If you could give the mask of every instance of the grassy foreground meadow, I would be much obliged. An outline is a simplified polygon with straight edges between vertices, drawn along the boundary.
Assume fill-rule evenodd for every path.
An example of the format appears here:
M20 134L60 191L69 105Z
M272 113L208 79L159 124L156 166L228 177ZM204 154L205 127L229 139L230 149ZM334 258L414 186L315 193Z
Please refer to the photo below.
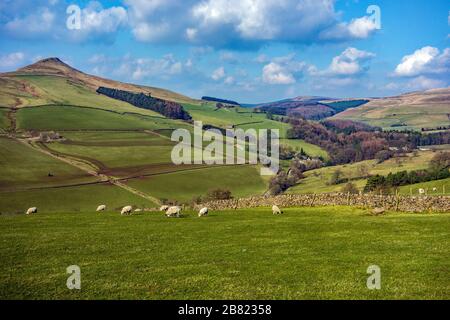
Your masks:
M0 299L7 299L348 299L446 299L450 290L448 276L450 269L450 220L448 214L392 214L376 217L363 210L345 207L288 208L283 216L273 216L268 208L213 212L207 218L197 218L194 213L188 212L180 219L167 219L160 213L141 213L123 217L116 212L96 213L48 213L29 216L7 215L0 216L0 269ZM77 264L81 269L81 290L68 291L66 267ZM366 286L368 266L376 264L381 268L381 290L368 290Z

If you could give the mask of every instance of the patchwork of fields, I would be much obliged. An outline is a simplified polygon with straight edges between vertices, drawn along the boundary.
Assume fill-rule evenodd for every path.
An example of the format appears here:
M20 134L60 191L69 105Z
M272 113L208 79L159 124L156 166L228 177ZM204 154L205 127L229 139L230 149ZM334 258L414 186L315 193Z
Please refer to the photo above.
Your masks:
M311 156L322 156L323 158L327 158L327 152L319 147L301 140L286 139L286 133L290 126L288 123L285 123L268 119L264 113L254 113L247 108L238 107L217 109L214 103L203 103L198 105L190 104L182 104L192 116L194 120L203 122L203 123L225 128L231 125L244 130L253 129L257 130L264 129L279 129L280 138L280 143L291 147L298 151L302 148L307 153Z
M0 141L3 150L7 150L0 160L3 176L0 180L0 190L5 196L0 197L1 213L12 213L23 212L27 207L39 204L41 209L50 212L62 207L55 201L38 201L49 197L42 194L57 195L66 202L68 198L61 196L66 189L75 194L87 194L91 188L102 190L103 199L98 198L98 202L108 201L120 193L128 192L131 197L129 202L139 203L134 197L139 196L123 189L127 186L132 187L138 193L148 194L155 198L190 202L193 197L203 196L212 189L222 188L231 190L234 196L245 196L262 194L266 191L268 180L260 176L259 168L255 166L234 166L174 165L171 160L171 153L174 143L170 139L171 132L178 127L192 131L192 125L181 121L168 119L150 110L137 108L127 103L99 95L90 86L86 86L84 81L97 81L57 63L49 60L48 65L39 66L37 73L26 71L0 78L3 85L0 91L0 105L16 109L13 114L6 108L0 110L0 130L7 129L20 135L32 131L57 131L64 139L51 142L21 141L3 137ZM181 102L195 120L223 128L231 126L246 129L279 129L283 144L289 145L300 151L302 147L309 155L319 155L326 158L328 154L320 148L300 140L285 140L288 124L267 119L265 114L253 113L244 108L224 109L217 110L214 103L204 103L192 100ZM111 179L120 179L121 184L111 185L107 188L102 184ZM77 211L88 207L79 201L80 207L67 206L73 210ZM150 207L148 199L142 198L143 203L138 207ZM117 203L128 204L120 195ZM61 76L61 72L67 72L71 77ZM24 190L30 190L26 198ZM14 124L8 117L13 117Z
M129 217L119 215L121 207L131 205L135 209L154 209L166 201L188 203L214 189L227 189L236 197L263 195L268 190L269 178L261 176L258 165L174 165L170 157L174 144L170 139L173 129L182 128L193 131L191 123L166 118L157 113L97 94L94 89L100 85L147 93L180 102L196 121L222 128L280 129L281 144L327 159L328 155L323 149L300 140L287 139L289 124L268 119L265 114L252 112L245 108L217 109L215 103L203 103L166 90L120 83L83 74L54 58L44 60L17 73L0 76L0 299L346 299L448 299L449 241L449 214L408 214L389 213L375 217L365 210L347 207L326 207L283 208L284 215L273 215L270 208L212 211L206 218L197 218L195 211L184 210L181 219L167 219L162 213L149 210L134 211ZM377 164L371 161L307 171L305 178L288 191L294 193L339 192L344 184L328 185L331 176L337 168L361 189L365 184L367 175L427 168L434 151L430 150ZM450 179L399 188L401 193L417 192L418 188L426 188L429 195L436 188L450 193ZM75 264L82 269L82 290L68 291L66 267ZM367 290L367 266L378 264L382 271L382 290ZM383 114L366 114L375 123L390 116ZM29 207L38 207L38 214L23 215ZM408 126L420 125L413 118L404 120ZM94 212L99 204L107 205L106 212Z

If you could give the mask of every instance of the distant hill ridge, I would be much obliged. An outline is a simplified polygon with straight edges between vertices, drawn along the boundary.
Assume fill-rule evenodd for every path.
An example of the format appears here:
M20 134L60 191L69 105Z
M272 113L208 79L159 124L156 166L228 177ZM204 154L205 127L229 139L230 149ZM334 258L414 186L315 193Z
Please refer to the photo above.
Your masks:
M307 119L318 120L329 117L360 122L390 130L400 129L405 130L421 130L428 131L439 130L450 127L450 87L417 92L412 92L392 97L357 99L337 99L320 96L302 96L269 103L252 104L240 104L244 107L249 107L276 114L289 115L298 115ZM25 82L13 81L15 76L31 75L63 77L75 83L86 87L94 92L100 87L112 88L137 93L149 94L153 97L163 100L200 106L201 100L197 100L169 90L120 82L88 74L78 70L56 57L50 57L14 71L0 74L3 91L8 98L8 102L4 101L4 105L13 105L18 98L14 94L17 85L23 86L22 90L28 94L35 95L32 87L28 87ZM202 98L226 104L241 105L235 101L206 96Z
M240 104L238 102L230 100L218 98L206 96L204 96L200 99L207 101L217 102L225 104L235 105L236 106L240 106Z

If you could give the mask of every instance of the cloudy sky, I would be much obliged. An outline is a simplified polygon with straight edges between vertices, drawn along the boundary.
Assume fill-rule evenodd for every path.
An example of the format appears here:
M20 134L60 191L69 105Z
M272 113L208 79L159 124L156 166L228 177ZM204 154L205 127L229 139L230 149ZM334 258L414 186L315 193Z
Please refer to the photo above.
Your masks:
M383 96L450 85L450 2L446 0L286 0L119 0L86 1L46 0L1 0L0 5L0 71L13 70L45 57L56 56L82 71L118 80L167 88L196 98L206 95L232 99L247 103L265 102L302 95L317 95L335 97Z

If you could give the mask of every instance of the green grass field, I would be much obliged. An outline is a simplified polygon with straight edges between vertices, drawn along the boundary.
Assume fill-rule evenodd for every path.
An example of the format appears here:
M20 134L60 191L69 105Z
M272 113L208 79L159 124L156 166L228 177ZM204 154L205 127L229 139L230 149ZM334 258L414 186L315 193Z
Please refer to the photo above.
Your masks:
M420 104L404 104L392 103L391 105L377 106L369 104L357 108L349 109L342 113L337 114L334 118L341 119L345 119L367 123L367 124L380 127L386 130L419 130L424 127L427 128L435 128L441 126L449 126L448 111L449 105L444 103ZM397 125L403 125L399 127L394 127Z
M170 157L172 148L173 147L170 145L133 146L129 146L125 145L121 146L89 146L73 145L58 143L49 144L50 149L65 154L75 155L79 157L85 157L94 159L103 163L108 168L117 168L129 166L142 166L151 164L166 163L171 163Z
M400 187L399 190L400 194L411 195L409 194L415 195L419 195L419 189L421 188L425 190L427 195L450 195L450 178L445 179L414 184ZM436 188L436 190L432 189Z
M111 211L120 212L121 208L127 205L132 205L138 208L153 208L157 205L116 186L107 184L96 184L71 187L53 188L12 192L6 192L0 193L0 214L13 214L24 213L29 207L37 207L40 212L48 213L71 212L94 212L99 205L103 204L107 206L107 212Z
M390 172L409 171L413 170L426 169L429 167L429 162L435 153L431 151L421 151L415 156L409 153L407 157L393 158L379 164L374 160L369 160L346 165L331 166L305 172L305 179L300 180L297 185L289 189L289 193L318 193L339 192L344 187L346 183L331 185L328 184L334 172L339 169L343 174L341 178L347 178L352 180L356 187L362 190L366 184L367 179L361 178L361 174L359 169L362 165L367 168L369 174L373 175L377 174L386 175Z
M68 106L43 106L39 107L28 107L20 109L17 113L17 124L19 129L32 130L87 130L91 129L104 130L133 130L156 129L172 128L176 125L171 120L155 117L147 117L128 114L124 115L96 109L82 107Z
M286 134L290 126L289 124L277 121L267 119L266 114L262 113L254 113L250 111L252 109L236 107L228 109L224 108L216 109L215 103L204 103L199 105L191 104L184 104L185 109L190 113L194 120L198 121L202 121L204 125L208 124L224 128L231 125L244 130L253 129L257 130L266 129L278 129L280 134L280 143L291 147L299 151L302 147L310 156L320 156L327 158L328 156L326 151L317 146L304 142L306 141L300 140L286 139Z
M0 137L0 191L28 188L55 186L91 182L97 179L80 170L65 163L41 153L17 141L4 137ZM53 176L51 177L47 176L50 172Z
M243 197L258 194L262 194L266 189L266 183L262 177L257 167L246 165L240 166L230 166L212 167L182 171L143 178L129 180L128 184L134 188L150 194L161 199L177 200L183 202L189 202L195 196L204 196L209 190L221 188L229 189L235 197Z
M36 106L44 104L52 104L73 105L94 107L102 109L115 111L121 113L129 112L138 113L145 115L161 117L161 115L153 111L144 109L137 108L127 103L98 94L91 90L81 85L62 77L52 76L20 76L16 78L26 82L35 87L39 90L38 94L42 97L34 103L33 102L26 104L29 106ZM42 98L45 98L46 103L43 103Z
M124 217L116 213L79 213L37 214L33 216L0 216L0 269L0 299L448 299L450 284L448 280L450 245L450 220L448 215L391 214L379 217L369 216L366 211L344 207L287 209L283 216L273 216L268 208L213 212L206 218L198 218L192 213L186 213L182 219L167 219L160 213L145 213ZM381 268L381 290L368 290L366 286L368 266L376 264ZM81 269L81 290L68 290L66 268L71 265L78 265Z

